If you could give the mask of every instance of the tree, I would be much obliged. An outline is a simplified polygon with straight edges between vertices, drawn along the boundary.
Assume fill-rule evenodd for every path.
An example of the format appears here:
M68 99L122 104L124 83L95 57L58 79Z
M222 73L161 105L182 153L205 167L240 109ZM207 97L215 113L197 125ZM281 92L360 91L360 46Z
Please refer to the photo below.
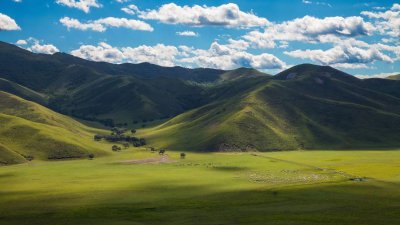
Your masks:
M139 141L140 146L142 146L146 145L146 142L144 138L140 138Z
M180 153L180 157L181 159L185 159L186 155L185 153Z
M136 133L136 130L135 129L131 129L131 133L134 134Z
M125 149L129 148L129 143L123 143L123 145Z
M112 146L112 151L120 151L121 149L119 146L115 145Z
M96 156L92 153L90 153L88 156L89 160L91 160Z
M95 135L94 136L94 140L96 141L100 141L102 138L102 136L97 134Z

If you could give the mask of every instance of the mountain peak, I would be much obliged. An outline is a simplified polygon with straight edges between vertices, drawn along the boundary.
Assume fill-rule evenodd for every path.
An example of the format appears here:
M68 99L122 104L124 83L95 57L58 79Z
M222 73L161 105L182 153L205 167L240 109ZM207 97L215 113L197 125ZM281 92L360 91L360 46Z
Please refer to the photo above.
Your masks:
M274 78L278 80L287 80L300 79L310 77L314 77L321 76L331 78L340 79L344 79L348 80L349 79L353 80L357 78L346 73L336 69L330 66L324 66L312 64L299 64L277 74Z

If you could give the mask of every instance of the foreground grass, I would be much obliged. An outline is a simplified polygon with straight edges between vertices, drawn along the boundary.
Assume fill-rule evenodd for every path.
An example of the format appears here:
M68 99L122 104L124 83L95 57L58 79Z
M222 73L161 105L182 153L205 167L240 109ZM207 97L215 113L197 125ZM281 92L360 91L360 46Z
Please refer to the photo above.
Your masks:
M117 154L93 160L80 160L56 162L35 161L25 164L6 167L0 167L0 224L53 224L105 224L253 224L400 224L400 151L328 151L219 154L203 154L189 153L186 159L180 160L178 152L167 152L173 163L165 164L133 164L121 163L127 160L154 157L158 156L144 150L130 149ZM366 181L359 182L349 181L353 177L368 177Z

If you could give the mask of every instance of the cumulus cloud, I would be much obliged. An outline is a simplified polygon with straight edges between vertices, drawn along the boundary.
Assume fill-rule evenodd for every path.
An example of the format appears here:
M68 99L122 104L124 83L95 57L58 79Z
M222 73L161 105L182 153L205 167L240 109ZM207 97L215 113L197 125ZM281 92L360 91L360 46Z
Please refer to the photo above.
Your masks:
M36 53L51 54L55 54L53 53L59 52L59 49L53 45L51 44L45 44L41 45L40 43L35 43L35 44L28 48L28 50L29 50Z
M26 40L19 40L15 43L18 45L27 45L28 44Z
M95 8L99 8L103 6L95 0L57 0L56 3L62 5L72 8L76 8L85 12L85 13L89 13L91 7Z
M78 49L71 51L72 55L94 61L103 61L113 63L122 63L126 62L133 63L148 62L164 66L173 66L178 65L188 67L202 67L224 69L232 69L240 67L251 67L259 69L281 69L286 67L285 63L273 55L265 53L257 55L256 56L243 50L247 47L240 42L232 40L227 44L223 45L216 42L212 43L209 49L196 49L192 47L182 46L178 47L160 44L153 46L142 45L135 47L127 47L117 48L103 42L97 46L89 45L83 45Z
M250 67L258 69L281 69L286 67L285 63L273 55L272 54L264 53L259 55L255 55L242 50L246 47L236 42L231 42L226 45L222 45L216 42L213 42L209 49L205 50L201 49L191 49L187 52L187 57L181 59L181 62L186 64L192 67L203 67L223 69L232 69L240 67Z
M139 8L135 5L131 4L132 5L129 5L126 7L121 8L122 11L130 15L134 15L139 12L140 12Z
M387 55L383 53L377 48L373 46L367 49L363 48L341 45L343 46L336 46L330 49L326 50L316 49L318 50L311 50L309 49L305 50L285 51L284 54L297 58L304 59L308 59L321 64L326 65L338 66L344 68L365 68L366 64L376 62L376 61L393 62L393 59Z
M85 31L86 30L91 30L99 32L103 32L107 30L108 27L121 27L134 30L151 31L155 30L150 25L142 21L138 20L122 18L109 17L83 23L76 19L66 17L59 19L59 22L65 26L69 29L76 29Z
M0 31L4 30L8 31L15 30L21 30L21 29L15 21L15 20L8 16L4 14L0 13Z
M101 61L113 63L122 63L126 62L133 63L148 62L156 64L163 66L175 66L175 58L179 53L177 48L173 46L168 46L160 44L153 46L142 45L134 48L130 47L119 48L113 47L107 43L101 42L98 46L88 45L83 45L78 49L71 52L72 55L82 58L94 61Z
M376 28L370 23L365 21L360 17L328 17L321 19L310 16L306 16L304 17L268 26L263 32L255 31L250 32L243 37L244 39L249 41L257 47L264 48L272 48L276 46L275 41L298 41L314 43L321 42L326 42L325 39L330 36L347 38L359 36L367 36L372 35Z
M400 37L400 4L395 3L389 10L388 10L384 12L377 12L365 11L361 12L361 14L377 21L375 21L376 26L381 34L388 35L395 37Z
M173 3L163 5L157 9L152 10L138 11L139 17L143 19L156 20L168 24L182 24L192 26L204 26L209 25L242 28L257 27L269 25L269 20L257 16L250 12L244 12L240 10L239 6L233 3L224 4L219 6L212 6L212 7L196 5L192 6L180 6Z
M193 31L182 31L180 32L176 32L177 35L182 36L188 36L197 37L198 35L199 34Z
M56 46L55 46L51 44L41 44L41 41L38 40L32 37L29 38L23 41L22 39L17 41L16 44L21 46L22 45L29 45L26 49L32 52L36 53L49 54L53 54L60 51L59 50Z
M116 2L121 3L125 3L131 1L129 0L115 0Z

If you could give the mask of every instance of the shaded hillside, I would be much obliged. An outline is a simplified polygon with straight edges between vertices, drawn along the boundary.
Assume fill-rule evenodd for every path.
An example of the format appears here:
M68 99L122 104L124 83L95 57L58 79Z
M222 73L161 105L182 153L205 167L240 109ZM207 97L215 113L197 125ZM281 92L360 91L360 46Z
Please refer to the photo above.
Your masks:
M5 164L20 163L32 159L42 159L46 160L51 159L83 158L88 156L88 154L103 155L107 153L101 144L93 141L93 134L102 132L104 131L89 128L70 118L52 111L40 105L20 98L14 95L0 91L0 164Z
M2 91L10 93L21 97L25 99L33 101L43 105L47 104L49 98L45 95L37 92L25 87L5 79L0 78L0 91Z
M168 118L210 102L208 89L196 84L204 82L208 84L214 82L219 84L243 78L250 78L267 75L253 69L241 68L236 70L228 71L209 69L190 69L179 67L163 67L147 63L135 64L114 64L84 60L64 53L57 53L53 55L35 54L10 44L0 42L0 78L15 86L19 84L19 91L9 88L0 89L47 106L56 111L84 119L98 121L111 126L115 124L131 124L140 122L145 123L150 121ZM37 96L49 96L48 100L44 101ZM30 94L22 91L22 89L31 90Z
M399 96L380 91L385 84L400 89L400 83L380 83L381 87L377 88L354 77L329 67L323 67L305 64L294 67L277 75L274 80L268 79L258 83L228 99L222 99L218 101L180 115L158 127L144 131L151 144L158 146L164 146L176 149L190 149L204 151L210 150L214 151L251 150L311 149L320 148L332 149L337 148L400 147L400 100Z

